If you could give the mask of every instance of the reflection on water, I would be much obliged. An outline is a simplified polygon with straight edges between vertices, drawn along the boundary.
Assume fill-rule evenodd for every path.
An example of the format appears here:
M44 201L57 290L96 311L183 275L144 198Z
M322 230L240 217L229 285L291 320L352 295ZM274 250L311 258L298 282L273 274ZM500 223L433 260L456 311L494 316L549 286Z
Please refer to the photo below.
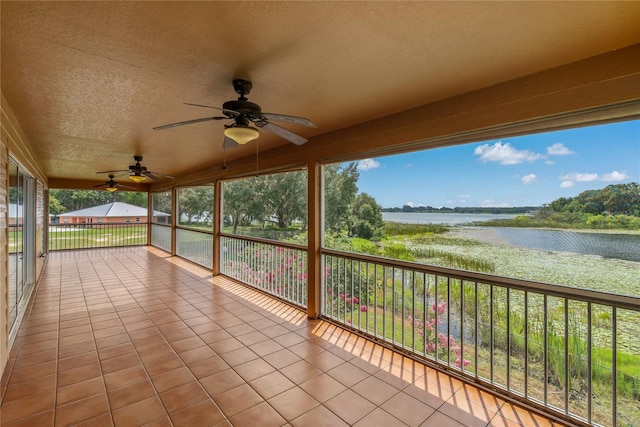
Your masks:
M615 234L584 232L578 232L559 230L545 230L537 229L496 227L495 229L501 238L507 240L510 244L533 249L554 251L571 252L584 254L599 255L605 257L640 262L640 235L634 234Z

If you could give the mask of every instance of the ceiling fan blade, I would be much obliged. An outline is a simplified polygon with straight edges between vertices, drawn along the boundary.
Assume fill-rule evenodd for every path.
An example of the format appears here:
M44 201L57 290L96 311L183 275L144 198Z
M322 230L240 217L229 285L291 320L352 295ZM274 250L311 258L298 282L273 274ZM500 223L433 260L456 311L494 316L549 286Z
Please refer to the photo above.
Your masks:
M302 125L315 128L318 127L312 122L306 118L299 117L287 115L270 113L261 113L262 116L268 120L278 121L285 122Z
M95 187L93 188L107 186L107 184L99 184L97 185L92 186Z
M155 172L149 171L145 171L147 172L143 172L143 175L153 175L157 177L155 178L159 177L172 179L176 179L176 177L174 176L168 175L165 173Z
M239 144L237 142L230 138L226 136L225 137L223 143L223 148L226 149L236 148Z
M215 109L223 112L226 114L230 115L231 117L235 117L241 114L238 111L226 109L218 107L204 105L191 103L183 103L186 105L195 106L199 107Z
M219 117L209 117L197 119L190 120L174 123L158 126L153 128L153 130L161 130L174 127L180 126L197 123L206 121L215 120L228 120L229 118L225 116L221 116Z
M288 130L272 123L267 123L262 126L262 128L267 130L297 145L301 145L307 142L307 139Z
M171 179L175 179L175 177L165 174L157 172L150 171L142 172L142 176L143 175L150 178L154 180L156 180L160 179L160 177Z
M129 172L129 169L125 170L116 170L104 171L96 172L96 174L113 173L120 173Z

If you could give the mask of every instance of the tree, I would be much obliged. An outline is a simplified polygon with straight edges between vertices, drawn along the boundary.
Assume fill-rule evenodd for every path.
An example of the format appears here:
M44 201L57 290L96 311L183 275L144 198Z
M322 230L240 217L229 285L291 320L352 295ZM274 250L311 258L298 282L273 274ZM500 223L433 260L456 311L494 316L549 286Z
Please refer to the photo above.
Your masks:
M359 175L355 161L347 164L336 164L328 165L323 168L324 180L324 214L325 230L336 233L342 231L346 227L349 214L349 207L353 204L358 190L357 183Z
M365 193L359 193L356 197L350 209L349 222L349 235L359 237L370 240L377 240L381 238L384 224L382 216L382 208L373 197Z
M50 194L49 197L49 214L52 215L56 216L58 215L66 212L66 209L60 202L56 197Z
M233 226L233 233L236 233L239 225L249 225L253 219L258 218L263 219L264 207L256 196L255 185L255 178L250 178L223 182L223 213L225 222Z
M178 202L180 218L180 224L183 224L182 216L186 217L186 224L191 225L194 218L198 218L200 223L205 217L210 219L213 208L213 186L199 186L179 190L178 195Z
M304 225L306 225L307 209L307 188L306 171L297 171L293 172L281 173L264 176L256 179L256 187L265 208L265 219L263 220L276 223L278 228L283 229L290 227L295 219L301 219Z

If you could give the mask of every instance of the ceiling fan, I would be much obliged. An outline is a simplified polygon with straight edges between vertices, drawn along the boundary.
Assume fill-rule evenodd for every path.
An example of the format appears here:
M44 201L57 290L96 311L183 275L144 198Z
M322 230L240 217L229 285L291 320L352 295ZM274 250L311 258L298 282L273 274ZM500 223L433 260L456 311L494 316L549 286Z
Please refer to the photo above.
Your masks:
M259 134L258 130L249 123L253 123L257 128L265 129L297 145L301 145L307 142L307 139L271 122L274 121L291 123L316 128L315 124L308 119L289 115L269 113L263 113L259 105L249 101L246 97L252 89L252 82L241 79L233 79L234 91L240 95L237 100L223 103L222 108L198 104L184 103L188 105L214 109L222 111L223 115L190 120L154 127L153 130L159 130L212 120L232 120L232 122L225 125L223 148L232 148L258 138Z
M147 178L155 181L162 177L172 179L175 177L158 172L148 171L146 167L141 165L140 163L143 159L143 157L139 155L134 155L135 165L130 165L128 169L124 170L115 170L95 172L98 174L107 173L118 173L120 177L126 173L130 173L129 178L133 181L137 183L141 182ZM108 175L111 177L113 175Z
M110 192L114 192L118 190L120 188L125 188L134 189L134 187L119 184L114 180L115 176L111 173L109 176L110 179L103 184L94 185L94 187L104 187L104 189Z

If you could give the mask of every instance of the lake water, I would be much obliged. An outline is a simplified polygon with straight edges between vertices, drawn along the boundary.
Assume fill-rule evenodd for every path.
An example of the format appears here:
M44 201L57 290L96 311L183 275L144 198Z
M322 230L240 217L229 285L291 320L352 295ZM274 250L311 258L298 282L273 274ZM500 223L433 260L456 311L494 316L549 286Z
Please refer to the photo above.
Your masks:
M393 212L382 212L383 220L403 223L418 224L433 224L456 225L474 222L483 222L498 219L510 219L516 217L516 214L475 214L453 213L415 213Z
M640 234L618 234L591 232L582 232L528 228L488 227L476 227L481 228L485 231L468 237L491 242L500 241L510 245L539 250L565 252L598 255L605 257L640 262ZM403 223L459 225L474 222L483 222L495 219L513 218L518 215L500 214L458 214L428 213L383 213L383 220L388 221L403 222Z

